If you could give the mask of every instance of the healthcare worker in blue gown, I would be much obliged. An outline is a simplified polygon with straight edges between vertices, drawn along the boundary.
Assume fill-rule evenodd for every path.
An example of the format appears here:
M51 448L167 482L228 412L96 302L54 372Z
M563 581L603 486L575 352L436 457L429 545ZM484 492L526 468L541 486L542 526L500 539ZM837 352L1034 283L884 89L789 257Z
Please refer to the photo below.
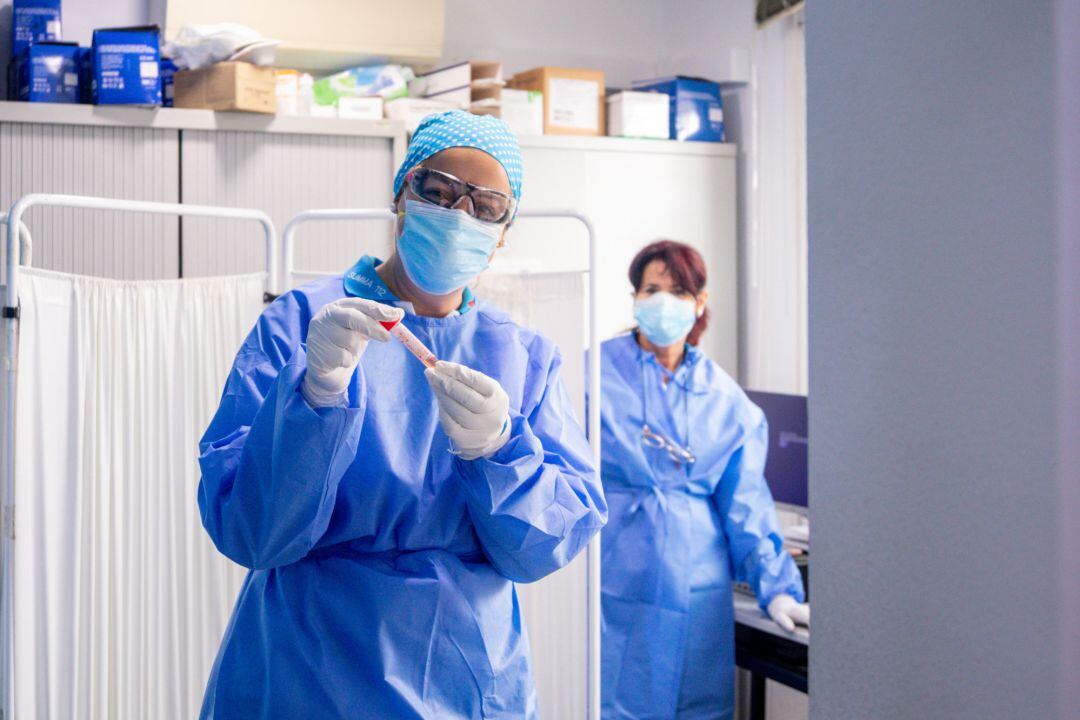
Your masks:
M694 248L664 240L642 249L630 266L637 329L602 344L602 478L611 516L602 536L602 715L606 720L729 719L734 715L734 628L732 580L749 582L762 608L786 630L810 620L801 579L794 562L784 550L771 495L763 476L768 440L766 419L730 376L696 346L707 321L704 261Z
M235 359L220 406L201 443L199 505L204 526L220 552L249 569L215 662L202 706L202 718L533 718L537 711L530 653L514 583L535 581L569 563L606 521L606 506L588 447L560 377L560 356L551 342L475 298L468 287L485 268L513 218L521 187L520 152L515 138L498 119L455 111L430 117L420 125L394 182L398 234L395 252L384 262L365 256L343 275L315 282L283 294L263 313ZM381 326L401 321L443 361L429 370Z

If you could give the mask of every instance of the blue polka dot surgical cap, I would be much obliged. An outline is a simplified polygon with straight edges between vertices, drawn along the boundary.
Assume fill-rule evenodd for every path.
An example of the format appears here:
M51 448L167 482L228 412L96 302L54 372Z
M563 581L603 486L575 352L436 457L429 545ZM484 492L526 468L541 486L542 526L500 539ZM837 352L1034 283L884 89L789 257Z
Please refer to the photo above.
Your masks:
M503 167L507 175L513 197L520 201L522 178L522 162L520 148L517 138L500 119L487 115L477 115L461 110L452 110L425 117L412 137L405 159L395 177L393 190L396 198L401 189L407 172L433 155L448 148L467 147L479 149L494 157Z

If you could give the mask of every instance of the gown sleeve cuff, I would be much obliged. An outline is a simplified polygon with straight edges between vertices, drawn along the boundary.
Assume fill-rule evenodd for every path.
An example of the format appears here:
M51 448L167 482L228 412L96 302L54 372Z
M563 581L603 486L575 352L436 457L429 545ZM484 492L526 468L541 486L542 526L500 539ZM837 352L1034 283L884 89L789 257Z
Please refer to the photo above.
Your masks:
M475 497L480 496L487 502L512 490L523 479L531 476L541 467L544 457L543 447L523 416L511 414L510 419L509 437L504 445L492 455L469 461L458 458L454 461L466 479L466 491Z

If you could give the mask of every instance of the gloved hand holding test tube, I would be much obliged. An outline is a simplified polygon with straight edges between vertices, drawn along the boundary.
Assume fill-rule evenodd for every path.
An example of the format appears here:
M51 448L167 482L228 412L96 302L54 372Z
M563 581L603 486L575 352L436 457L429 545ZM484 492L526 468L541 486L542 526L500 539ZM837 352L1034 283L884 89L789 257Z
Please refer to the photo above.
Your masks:
M438 360L434 353L421 342L400 320L378 321L381 325L395 337L428 368L434 368Z

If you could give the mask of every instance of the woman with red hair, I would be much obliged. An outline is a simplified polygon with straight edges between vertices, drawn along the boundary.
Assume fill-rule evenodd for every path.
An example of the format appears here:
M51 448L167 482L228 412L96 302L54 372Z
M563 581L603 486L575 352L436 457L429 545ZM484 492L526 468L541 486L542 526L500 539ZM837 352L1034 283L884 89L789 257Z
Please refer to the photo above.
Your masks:
M603 718L731 718L734 710L734 619L731 581L749 582L764 610L786 630L810 621L803 586L794 562L784 550L772 498L763 476L768 440L766 419L731 377L697 347L708 321L705 265L699 252L684 244L663 239L642 249L629 266L637 328L602 344L602 479L611 514L602 536Z

